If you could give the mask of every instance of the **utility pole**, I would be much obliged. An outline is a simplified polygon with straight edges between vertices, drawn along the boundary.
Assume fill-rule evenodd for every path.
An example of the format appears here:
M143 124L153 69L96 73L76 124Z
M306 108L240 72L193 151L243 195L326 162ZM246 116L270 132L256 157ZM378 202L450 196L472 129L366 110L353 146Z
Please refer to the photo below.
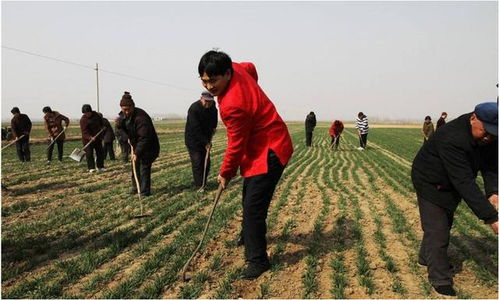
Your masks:
M96 63L96 68L95 66L96 74L96 80L97 86L96 84L97 90L97 112L100 112L99 103L99 78L98 67L98 63Z

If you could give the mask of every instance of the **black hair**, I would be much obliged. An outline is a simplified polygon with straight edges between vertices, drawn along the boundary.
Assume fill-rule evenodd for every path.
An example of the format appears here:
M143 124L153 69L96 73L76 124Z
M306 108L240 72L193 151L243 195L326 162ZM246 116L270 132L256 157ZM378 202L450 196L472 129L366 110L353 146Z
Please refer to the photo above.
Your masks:
M358 118L362 118L365 117L364 113L363 112L359 112L358 114Z
M82 113L84 113L91 112L92 110L91 106L88 104L84 104L82 107Z
M20 113L20 111L18 107L13 107L11 111L12 114L19 113Z
M52 112L52 110L49 106L45 106L42 110L43 113L48 113Z
M430 116L426 116L425 119L426 120L431 120L431 117Z
M212 50L204 54L201 58L198 67L198 72L201 77L205 72L209 76L226 75L227 70L233 71L231 58L225 52Z

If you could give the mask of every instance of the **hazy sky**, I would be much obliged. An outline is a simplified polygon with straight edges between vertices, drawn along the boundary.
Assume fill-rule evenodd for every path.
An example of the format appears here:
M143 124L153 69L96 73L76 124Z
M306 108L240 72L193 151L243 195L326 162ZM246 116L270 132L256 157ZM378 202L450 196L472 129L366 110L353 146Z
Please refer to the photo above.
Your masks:
M106 116L114 116L119 110L119 101L124 91L130 91L137 105L151 114L175 114L185 116L189 105L198 98L202 89L197 72L200 57L207 51L217 47L229 54L234 61L251 61L256 65L259 75L259 83L285 120L304 120L307 113L314 110L319 120L328 121L335 119L352 120L360 110L372 119L381 118L422 120L425 115L431 115L436 121L441 111L448 111L450 119L472 110L477 103L496 100L498 75L498 2L193 2L2 2L2 92L2 120L11 119L10 109L15 106L35 120L42 117L42 107L48 105L71 118L80 117L82 104L89 103L96 110L96 73L92 68L98 63L103 72L99 72L100 96L100 110ZM82 65L67 64L11 50L6 46ZM162 83L158 84L116 75L110 72L120 73Z

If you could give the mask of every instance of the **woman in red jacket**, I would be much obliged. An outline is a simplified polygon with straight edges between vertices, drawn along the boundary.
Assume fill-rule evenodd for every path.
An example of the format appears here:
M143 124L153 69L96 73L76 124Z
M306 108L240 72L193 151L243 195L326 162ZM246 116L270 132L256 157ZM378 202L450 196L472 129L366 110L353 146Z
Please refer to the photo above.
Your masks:
M331 149L336 150L339 148L340 141L340 137L342 133L344 128L344 124L340 120L336 120L334 121L333 121L331 126L329 129L329 134L331 137Z
M246 279L256 278L271 267L266 250L266 219L269 205L276 186L293 152L292 142L286 125L277 112L275 107L257 83L258 77L255 66L251 63L233 63L231 59L227 54L217 51L208 51L201 59L198 67L198 71L203 85L212 95L217 96L221 118L227 129L228 144L218 178L221 185L225 188L229 182L236 174L239 168L244 179L243 188L243 224L242 237L244 242L247 267L244 271L242 277Z

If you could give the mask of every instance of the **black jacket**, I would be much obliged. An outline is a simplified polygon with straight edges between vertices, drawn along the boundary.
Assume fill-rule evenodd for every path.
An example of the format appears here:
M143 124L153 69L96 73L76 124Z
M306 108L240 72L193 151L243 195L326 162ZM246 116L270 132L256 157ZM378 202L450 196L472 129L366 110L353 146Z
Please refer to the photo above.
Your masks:
M444 125L446 124L446 122L444 118L440 117L437 122L436 127L436 129L438 129Z
M103 118L103 123L105 128L106 128L104 132L102 133L103 135L103 142L106 143L112 143L115 139L115 135L110 123L107 118Z
M11 121L11 127L15 138L24 135L28 136L30 133L32 126L32 124L29 118L26 114L19 114L18 116L14 116Z
M487 198L492 194L497 194L498 188L497 182L498 178L497 156L498 146L497 140L489 144L481 146L472 138L470 120L471 113L467 113L448 123L433 134L421 148L413 161L412 170L412 179L417 195L451 212L455 211L462 197L476 215L487 223L491 223L498 220L497 212ZM481 171L485 187L485 196L475 181L478 171Z
M120 144L128 144L128 136L124 130L121 125L123 121L123 117L121 114L115 121L115 134L116 138Z
M315 114L311 113L307 115L305 122L305 126L306 132L313 132L314 129L316 125L316 119Z
M149 164L153 162L159 155L160 146L158 137L151 119L145 111L135 106L134 112L130 117L126 118L122 112L119 113L121 120L118 129L122 129L130 139L135 155L144 163Z
M200 100L199 100L191 104L188 112L184 135L185 137L185 144L189 150L200 150L205 148L205 147L211 140L214 130L217 126L218 120L218 112L214 104L209 108L207 109L203 107Z

